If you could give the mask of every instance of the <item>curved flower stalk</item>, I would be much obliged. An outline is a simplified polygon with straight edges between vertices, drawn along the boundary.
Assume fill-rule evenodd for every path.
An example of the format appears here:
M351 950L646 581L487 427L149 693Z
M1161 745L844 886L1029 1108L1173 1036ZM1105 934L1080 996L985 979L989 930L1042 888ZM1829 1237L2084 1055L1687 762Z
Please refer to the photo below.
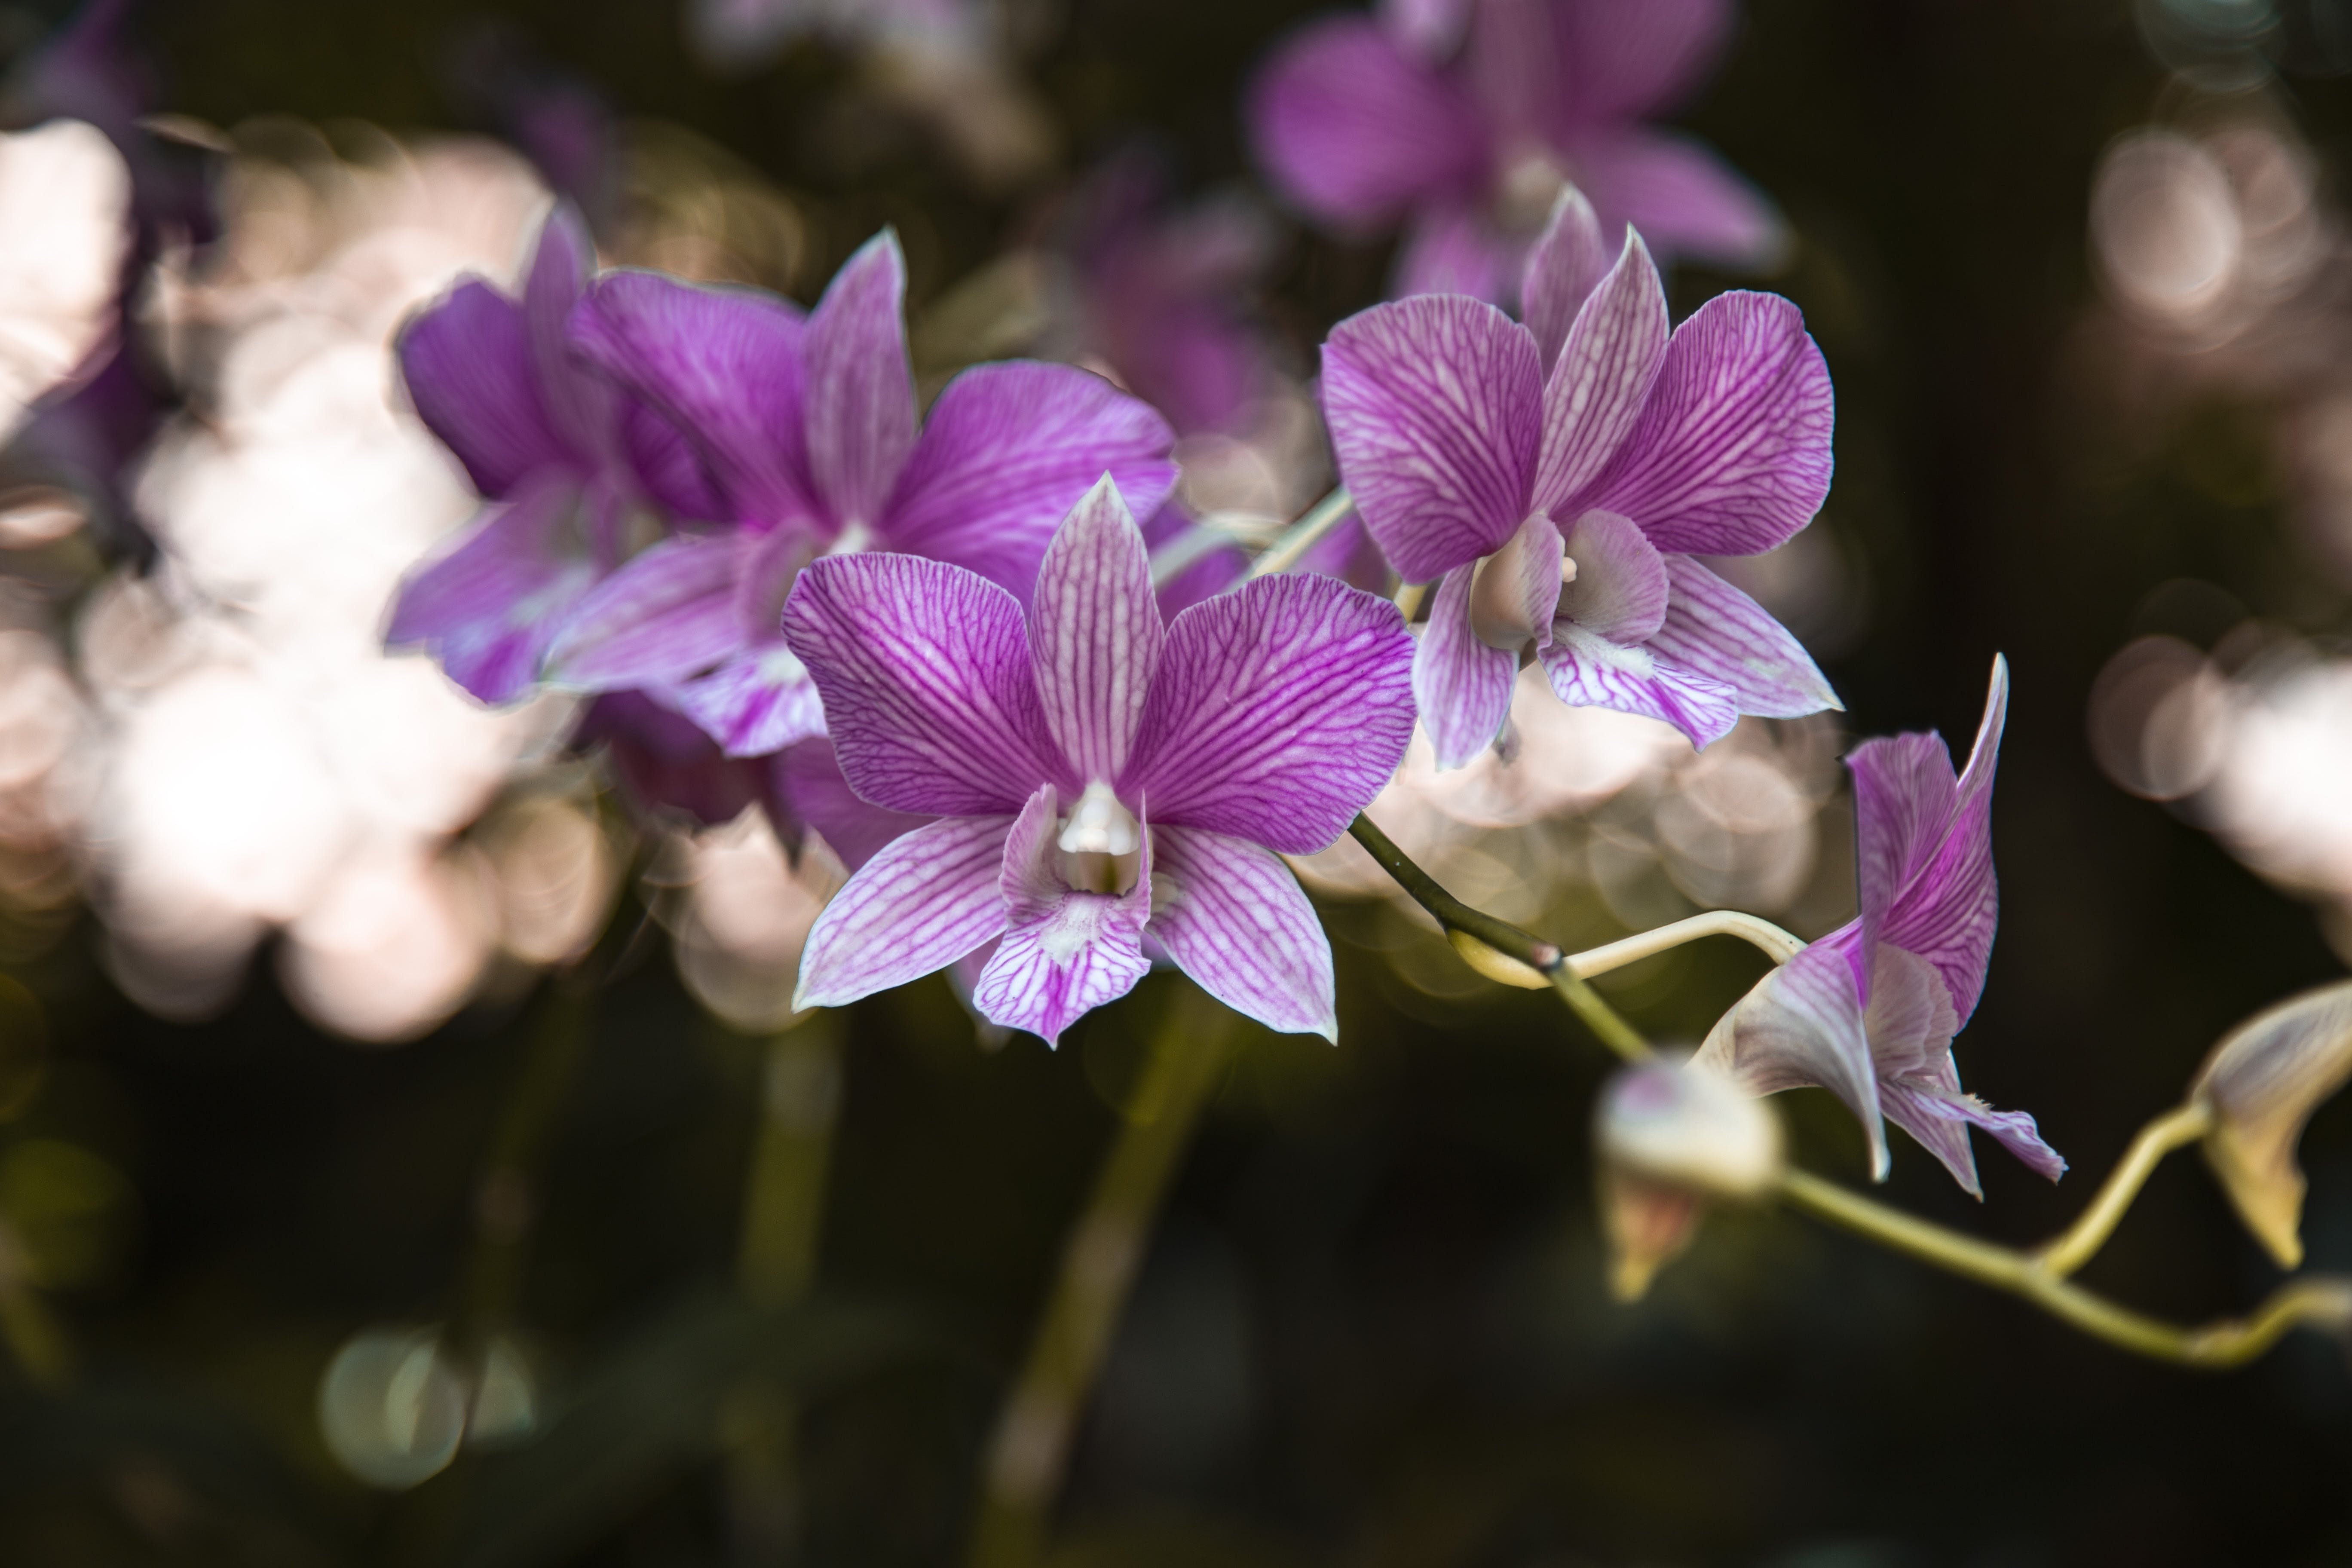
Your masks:
M625 396L573 357L568 319L594 271L594 248L576 212L559 205L541 228L518 300L479 279L467 279L407 324L397 344L403 374L418 416L459 460L486 501L481 514L453 548L413 571L401 586L385 638L390 647L424 646L456 683L482 701L503 705L532 691L549 647L583 598L628 554L638 515L656 504L683 516L708 516L714 503L679 430L635 398Z
M1415 664L1415 689L1442 766L1461 766L1502 733L1522 652L1532 647L1562 701L1663 719L1704 747L1727 731L1742 713L1789 718L1842 706L1809 655L1762 607L1706 567L1698 554L1755 554L1784 542L1812 520L1830 483L1832 395L1826 368L1794 305L1774 295L1734 291L1711 300L1669 336L1663 284L1641 238L1629 231L1614 265L1605 267L1591 207L1569 194L1528 264L1527 325L1465 295L1424 296L1374 307L1336 326L1323 350L1325 403L1342 479L1372 535L1408 583L1438 582Z
M2036 1172L2055 1181L2067 1168L2025 1112L1995 1110L1961 1089L1950 1043L1972 1015L1981 994L1997 922L1997 889L1990 847L1990 801L2008 698L2007 663L1996 656L1984 718L1965 771L1956 777L1942 739L1933 731L1865 742L1847 758L1855 784L1861 915L1768 974L1714 1029L1695 1060L1729 1073L1757 1094L1808 1086L1826 1087L1844 1100L1864 1124L1874 1175L1883 1180L1889 1165L1881 1117L1894 1121L1938 1159L1965 1190L1981 1198L1967 1129L1981 1127Z
M1276 185L1314 218L1347 231L1374 231L1402 222L1408 231L1394 276L1395 293L1458 292L1508 304L1520 281L1520 260L1565 184L1582 189L1607 220L1609 233L1631 223L1664 258L1685 257L1738 268L1769 267L1784 246L1781 222L1768 201L1700 142L1643 122L1691 93L1718 54L1737 16L1729 0L1392 0L1377 18L1349 15L1309 25L1277 51L1251 89L1248 117L1258 156Z
M607 273L572 314L572 331L588 361L689 430L715 488L717 527L688 530L645 551L584 598L549 652L550 679L590 690L648 688L701 724L732 756L765 755L825 730L815 688L778 632L778 615L797 573L815 557L877 547L954 563L1025 599L1054 525L1100 473L1109 472L1139 511L1158 506L1174 481L1171 430L1156 412L1083 370L1028 361L981 364L957 376L919 420L903 318L905 260L887 229L845 263L807 317L784 300L751 290L695 287L654 272Z
M1062 522L1045 556L1029 614L1011 594L971 571L941 562L878 554L823 559L803 572L783 613L784 634L819 688L846 782L869 805L939 817L887 844L835 898L809 936L796 1006L839 1005L985 952L971 1000L990 1021L1055 1040L1074 1019L1132 988L1157 950L1224 1004L1278 1030L1337 1035L1330 948L1312 908L1278 855L1318 850L1336 837L1397 766L1411 731L1410 640L1392 605L1325 578L1270 577L1196 605L1164 625L1153 599L1145 543L1117 484L1107 474Z

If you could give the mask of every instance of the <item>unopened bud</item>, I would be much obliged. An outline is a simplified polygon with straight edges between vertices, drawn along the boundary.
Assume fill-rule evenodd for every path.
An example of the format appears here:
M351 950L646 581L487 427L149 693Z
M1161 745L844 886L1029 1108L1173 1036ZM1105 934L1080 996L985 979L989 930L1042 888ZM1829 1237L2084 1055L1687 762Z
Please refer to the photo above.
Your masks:
M1783 1168L1779 1121L1768 1108L1711 1068L1656 1060L1619 1072L1603 1089L1596 1112L1596 1147L1601 1163L1600 1191L1603 1224L1612 1254L1610 1286L1617 1299L1629 1302L1643 1295L1659 1268L1689 1247L1706 1201L1755 1199L1770 1189Z
M2295 1147L2310 1115L2352 1077L2352 981L2306 993L2258 1015L2227 1036L2210 1055L2191 1086L2191 1099L2209 1107L2213 1122L2204 1140L2206 1156L2249 1230L2284 1268L2294 1268L2303 1258L2298 1225L2306 1183L2295 1158Z

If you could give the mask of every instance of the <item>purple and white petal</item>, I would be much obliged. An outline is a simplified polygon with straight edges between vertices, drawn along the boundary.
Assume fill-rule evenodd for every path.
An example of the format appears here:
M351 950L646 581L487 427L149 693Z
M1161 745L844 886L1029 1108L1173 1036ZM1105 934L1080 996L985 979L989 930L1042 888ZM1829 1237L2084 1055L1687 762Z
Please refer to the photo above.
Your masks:
M1475 634L1468 605L1477 567L1464 564L1442 578L1418 641L1412 668L1412 684L1421 723L1428 731L1441 771L1465 766L1498 739L1507 720L1518 660L1517 653L1490 647Z
M1695 746L1702 749L1728 732L1739 717L1736 695L1727 686L1654 656L1647 647L1620 645L1568 619L1555 622L1552 642L1538 653L1555 694L1570 707L1598 707L1662 721L1680 730Z
M937 819L928 816L896 812L868 804L856 795L842 773L829 739L815 737L793 744L767 761L772 773L771 793L786 798L794 816L817 831L850 871L857 871L892 841Z
M651 272L619 270L602 275L573 314L571 330L577 348L591 363L692 435L738 519L761 526L815 516L803 434L805 323L796 306L759 290L691 285Z
M1519 292L1522 320L1537 339L1543 374L1549 377L1571 326L1583 304L1617 259L1604 238L1591 204L1576 186L1563 187L1542 233L1527 255Z
M1328 846L1391 777L1410 740L1413 711L1411 687L1412 641L1393 604L1324 577L1266 576L1186 611L1172 624L1119 795L1147 804L1153 822L1221 831L1286 853L1311 853Z
M1320 219L1355 226L1383 222L1429 195L1472 187L1482 175L1487 151L1476 111L1458 87L1401 51L1387 31L1370 19L1350 16L1307 27L1278 50L1250 88L1247 112L1255 150L1277 189Z
M1057 530L1041 565L1028 626L1036 682L1049 728L1079 778L1087 782L1116 780L1128 761L1166 637L1152 588L1148 546L1110 476L1107 475L1078 502Z
M1460 294L1508 309L1517 303L1517 288L1525 265L1526 240L1496 228L1485 202L1468 196L1428 201L1416 207L1396 252L1389 293L1398 299L1424 294Z
M1016 814L1041 784L1054 783L1073 797L1080 788L1051 735L1037 692L1021 607L1006 591L963 569L913 556L865 553L825 557L802 571L782 615L785 639L814 676L842 771L862 798L896 810L949 816Z
M742 649L747 638L738 602L738 587L756 539L752 536L728 533L684 535L662 542L636 555L587 594L569 616L548 652L547 675L551 681L581 690L609 690L680 681L708 669Z
M824 716L819 694L805 667L779 637L755 646L702 676L675 685L668 695L677 707L719 742L729 757L765 756L801 741L825 734Z
M385 638L388 647L425 645L452 680L483 703L503 704L528 695L538 679L541 659L564 616L593 584L598 575L575 527L581 492L558 475L524 487L512 501L490 506L455 548L411 571L401 585Z
M1580 496L1617 454L1641 418L1664 360L1670 334L1663 281L1638 234L1628 228L1619 258L1574 317L1546 386L1540 453L1533 490L1535 505L1563 518L1580 510Z
M1525 519L1541 429L1541 376L1534 338L1492 306L1460 296L1422 296L1371 308L1335 326L1323 348L1323 401L1340 473L1367 527L1407 582L1428 582L1498 547Z
M1896 1079L1880 1086L1885 1116L1914 1137L1945 1165L1961 1187L1974 1196L1982 1197L1968 1138L1969 1126L1982 1128L2035 1173L2055 1183L2067 1168L2066 1162L2040 1135L2036 1122L2028 1112L1997 1110L1971 1094L1939 1091Z
M1641 530L1627 518L1595 509L1579 516L1564 540L1569 578L1558 594L1556 624L1565 622L1627 647L1645 642L1662 627L1671 599L1671 581L1664 560Z
M1554 6L1556 37L1561 68L1556 89L1559 113L1578 124L1610 124L1671 109L1707 73L1727 41L1738 15L1729 0L1578 0L1577 5Z
M547 467L580 467L579 460L549 422L539 395L530 337L521 305L480 279L469 279L410 320L403 328L395 348L412 404L425 425L457 456L478 491L500 499L534 472Z
M1159 826L1151 828L1155 852L1149 933L1188 976L1224 1005L1280 1032L1318 1034L1337 1043L1336 991L1328 938L1292 872L1277 857L1249 843L1205 830Z
M1612 221L1631 224L1643 233L1660 257L1669 261L1686 259L1739 268L1769 271L1785 255L1790 244L1788 227L1768 197L1703 143L1691 137L1628 126L1576 130L1563 139L1563 147L1599 211Z
M1852 924L1811 945L1762 978L1745 998L1720 1019L1693 1060L1729 1075L1753 1094L1765 1095L1801 1087L1825 1087L1847 1103L1864 1125L1874 1179L1884 1180L1888 1165L1876 1078L1848 950L1860 939L1858 927Z
M1151 900L1151 871L1148 836L1137 883L1125 894L1072 890L1055 875L1055 794L1048 784L1027 804L1006 841L1002 868L1002 893L1008 919L996 950L972 988L972 1005L993 1024L1038 1035L1053 1047L1065 1028L1084 1014L1126 994L1150 968L1139 943Z
M835 895L814 924L803 950L793 1003L795 1009L841 1005L937 972L999 934L1007 921L1000 878L1012 816L952 816L908 832L880 850Z
M1831 484L1832 397L1828 371L1795 306L1777 296L1741 291L1717 295L1675 331L1642 416L1583 502L1632 516L1663 551L1710 554L1754 554L1785 542L1817 513Z
M1459 47L1475 5L1475 0L1381 0L1377 12L1385 29L1411 57L1433 64L1442 62Z
M614 429L615 394L610 384L578 365L572 357L568 321L595 269L595 247L578 212L567 202L559 202L542 225L525 279L523 309L533 357L535 379L550 426L576 453L596 455L610 446Z
M1475 566L1467 604L1472 633L1487 647L1516 655L1529 645L1549 640L1551 624L1559 612L1565 567L1562 534L1548 515L1537 510L1493 553Z
M947 384L933 405L879 527L885 547L949 561L978 573L1026 601L1047 543L1067 511L1108 471L1135 516L1150 516L1174 486L1173 433L1159 413L1096 375L1071 366L1024 361L984 364L963 372Z
M807 321L805 347L807 384L806 428L808 461L816 491L838 528L876 527L916 441L917 414L903 313L905 263L895 232L887 228L862 247L834 278Z
M1663 557L1670 588L1664 620L1647 640L1649 647L1680 666L1730 686L1744 714L1789 719L1824 710L1843 710L1842 702L1802 645L1755 601L1690 556L1675 554Z

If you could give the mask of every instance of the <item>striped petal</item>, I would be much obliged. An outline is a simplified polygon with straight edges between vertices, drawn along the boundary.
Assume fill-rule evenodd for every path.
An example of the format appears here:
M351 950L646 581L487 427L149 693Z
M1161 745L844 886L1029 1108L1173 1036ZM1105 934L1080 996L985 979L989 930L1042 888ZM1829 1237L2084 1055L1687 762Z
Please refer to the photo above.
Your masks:
M1084 1014L1126 994L1150 968L1139 943L1152 898L1150 836L1145 836L1141 867L1135 886L1121 895L1082 891L1065 886L1055 870L1056 794L1049 784L1030 799L1006 840L1002 868L1002 893L1008 919L997 949L973 986L972 1004L991 1023L1032 1033L1056 1046L1061 1032Z
M1161 826L1152 828L1155 850L1150 934L1185 973L1224 1005L1280 1032L1318 1034L1337 1041L1336 991L1329 943L1314 910L1287 866L1268 851L1228 836L1199 829Z
M1556 696L1570 707L1598 707L1659 720L1680 729L1695 746L1703 748L1728 732L1739 717L1736 694L1724 683L1677 667L1642 646L1623 646L1565 618L1554 624L1552 642L1538 652Z
M836 274L808 320L805 345L808 388L806 427L808 460L815 489L837 526L876 525L916 442L917 415L904 320L905 261L894 231L887 228L862 247Z
M1788 719L1824 710L1843 710L1843 704L1802 645L1754 600L1688 555L1667 555L1662 558L1669 586L1662 625L1647 638L1647 647L1678 667L1718 681L1734 690L1741 713Z
M1107 473L1061 523L1041 565L1029 627L1034 673L1049 729L1081 780L1108 782L1117 777L1128 760L1166 637L1151 583L1148 547L1114 480Z
M794 1000L795 1009L841 1005L937 972L998 935L1007 918L1000 878L1012 816L950 816L908 832L879 850L832 899L813 926L803 951Z
M1719 1020L1693 1061L1729 1074L1753 1094L1763 1095L1802 1087L1828 1088L1853 1109L1864 1126L1874 1178L1884 1180L1888 1164L1875 1071L1850 953L1862 936L1857 925L1851 924L1800 952L1787 963L1767 973L1739 1004Z
M1581 493L1615 456L1642 416L1665 357L1669 339L1667 309L1662 280L1638 234L1628 228L1616 263L1583 302L1568 331L1544 391L1542 439L1533 493L1536 506L1560 519L1575 515Z
M1544 374L1549 377L1578 312L1612 266L1610 252L1592 205L1580 190L1570 184L1560 191L1546 226L1526 258L1520 289L1521 318L1536 338Z
M1441 581L1416 647L1412 679L1421 723L1429 732L1441 770L1465 766L1498 737L1507 718L1518 661L1517 653L1490 647L1475 634L1468 605L1476 567L1465 564L1447 574Z

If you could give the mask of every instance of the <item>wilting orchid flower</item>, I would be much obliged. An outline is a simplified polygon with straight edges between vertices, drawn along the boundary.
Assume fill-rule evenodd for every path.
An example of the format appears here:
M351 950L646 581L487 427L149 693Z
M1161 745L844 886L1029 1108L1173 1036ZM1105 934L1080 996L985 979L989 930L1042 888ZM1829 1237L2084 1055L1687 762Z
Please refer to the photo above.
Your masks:
M1337 1035L1328 941L1280 854L1310 852L1330 844L1395 770L1411 732L1410 642L1393 605L1328 579L1274 575L1193 606L1165 626L1153 601L1145 542L1108 475L1061 523L1041 568L1033 610L978 574L942 563L877 554L821 560L803 573L783 614L787 638L816 679L846 781L869 804L940 818L889 843L837 894L809 936L796 1006L837 1005L924 975L990 946L971 1002L990 1021L1055 1039L1074 1019L1129 990L1150 966L1147 942L1227 1005L1279 1030Z
M696 287L650 272L616 271L602 278L571 319L584 354L617 381L691 431L717 486L726 527L683 532L644 552L584 599L549 656L550 678L582 689L656 689L738 756L765 754L824 730L815 689L778 631L778 615L797 573L817 555L877 548L951 561L1025 598L1055 524L1099 474L1109 471L1139 510L1157 506L1173 483L1172 433L1157 413L1091 374L1065 365L1011 361L970 368L942 390L927 421L919 421L902 311L906 268L896 237L886 230L850 258L806 319L790 303L752 290Z
M1391 0L1381 19L1344 16L1308 26L1280 49L1252 89L1249 117L1257 151L1276 185L1316 218L1348 230L1379 229L1403 219L1409 230L1397 267L1397 293L1462 292L1507 304L1520 278L1520 259L1565 183L1584 190L1613 232L1630 222L1660 254L1742 267L1767 264L1782 246L1780 223L1767 201L1701 142L1641 122L1686 95L1716 58L1736 15L1730 0Z
M1562 701L1664 719L1702 747L1727 731L1741 713L1791 717L1840 706L1811 657L1767 612L1695 558L1769 550L1808 524L1829 487L1832 405L1828 373L1794 306L1774 295L1736 291L1713 298L1671 335L1659 273L1633 231L1604 277L1596 223L1582 199L1569 192L1528 264L1527 326L1465 295L1427 295L1374 307L1337 325L1323 350L1325 403L1341 476L1370 532L1408 583L1440 579L1415 662L1415 689L1442 767L1462 766L1502 732L1522 651L1532 645Z
M1966 770L1956 779L1941 736L1931 731L1866 742L1847 758L1854 778L1861 914L1769 973L1715 1027L1694 1061L1727 1072L1758 1095L1809 1085L1828 1088L1852 1106L1865 1126L1874 1173L1883 1180L1888 1163L1881 1114L1902 1127L1945 1164L1964 1189L1981 1197L1967 1128L1982 1127L2035 1171L2055 1181L2067 1168L2024 1112L1995 1110L1961 1089L1950 1042L1972 1015L1981 994L1997 922L1997 889L1990 846L1990 800L2008 697L2008 667L1997 656L1984 717Z
M425 645L456 682L482 701L499 704L525 695L538 679L543 655L572 608L627 553L632 515L653 501L688 516L708 515L714 505L681 434L653 411L621 395L572 356L566 322L593 268L593 247L575 213L558 206L541 231L520 301L478 279L467 280L406 326L398 343L402 368L416 413L463 464L488 504L457 547L420 566L404 582L386 636L391 647Z

